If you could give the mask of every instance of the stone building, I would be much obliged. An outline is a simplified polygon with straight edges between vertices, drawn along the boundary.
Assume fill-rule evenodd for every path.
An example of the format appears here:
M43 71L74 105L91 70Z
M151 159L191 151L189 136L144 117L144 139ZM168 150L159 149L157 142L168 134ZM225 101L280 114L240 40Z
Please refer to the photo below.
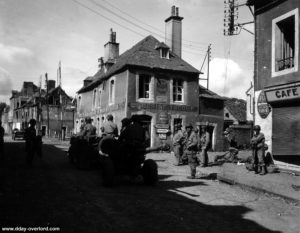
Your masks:
M299 61L300 43L299 37L300 29L299 19L300 9L300 0L294 0L284 1L276 0L253 0L249 2L254 5L255 11L255 48L254 103L254 123L260 125L265 136L270 152L276 157L300 156L300 71L300 65Z
M10 110L8 114L8 119L10 131L15 128L22 129L26 128L30 119L37 119L37 129L39 129L43 135L56 136L62 135L63 136L73 133L74 125L74 117L75 111L71 104L72 99L65 92L60 86L55 86L55 80L48 80L48 92L45 90L38 87L31 82L24 82L21 91L12 91L12 95L10 99Z
M182 17L179 16L178 8L173 5L170 17L165 20L166 26L166 43L161 42L151 35L146 37L124 53L119 56L119 43L116 42L116 33L111 31L109 42L104 45L104 57L99 59L99 70L95 75L84 80L84 86L78 91L77 102L77 107L76 130L78 131L82 122L86 116L92 117L94 124L97 128L98 132L107 114L112 114L116 123L120 126L120 121L125 117L129 117L134 114L138 114L150 138L149 145L153 146L161 143L162 140L169 140L174 129L174 124L181 123L185 125L189 123L196 124L199 115L199 71L186 62L181 57L181 51Z

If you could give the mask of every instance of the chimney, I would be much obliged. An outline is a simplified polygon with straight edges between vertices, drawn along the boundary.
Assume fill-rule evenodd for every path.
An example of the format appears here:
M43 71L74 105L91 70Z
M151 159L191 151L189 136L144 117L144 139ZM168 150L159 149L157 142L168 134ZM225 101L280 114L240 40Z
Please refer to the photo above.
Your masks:
M174 6L172 6L171 11L171 16L166 19L165 21L166 25L165 30L165 36L166 36L165 40L166 44L170 47L171 51L173 52L180 57L181 57L182 49L182 22L181 22L183 18L179 16L179 8Z
M110 31L109 43L108 41L104 46L104 55L103 62L106 63L108 62L109 63L113 62L117 57L118 59L119 53L119 43L116 43L116 33L115 31L114 33L112 28Z
M49 92L50 90L55 88L56 82L55 80L48 80L48 85L47 83L48 87Z

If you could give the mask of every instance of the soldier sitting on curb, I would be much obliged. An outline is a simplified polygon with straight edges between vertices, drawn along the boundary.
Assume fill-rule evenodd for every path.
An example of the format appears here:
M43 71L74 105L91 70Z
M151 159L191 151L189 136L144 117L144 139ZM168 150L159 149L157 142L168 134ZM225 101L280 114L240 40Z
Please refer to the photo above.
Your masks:
M224 132L224 136L227 142L229 147L229 151L222 155L217 155L214 160L214 162L231 162L235 163L238 162L238 158L237 156L238 152L239 152L237 148L237 144L234 133L232 131L230 128L227 128Z

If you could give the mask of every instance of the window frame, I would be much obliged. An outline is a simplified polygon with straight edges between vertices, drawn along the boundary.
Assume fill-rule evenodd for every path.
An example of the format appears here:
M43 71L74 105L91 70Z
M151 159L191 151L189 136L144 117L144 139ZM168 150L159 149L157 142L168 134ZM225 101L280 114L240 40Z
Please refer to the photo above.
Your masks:
M299 17L298 8L296 8L272 20L272 53L271 68L272 72L271 77L275 77L295 72L299 71L298 70L299 50ZM278 71L276 71L276 32L278 29L278 23L279 23L292 16L296 17L295 18L295 24L294 33L295 31L294 37L295 35L294 41L295 45L294 50L294 67Z
M116 84L115 77L114 77L110 79L109 82L109 105L111 105L115 103L115 94ZM112 82L113 84L113 89L112 86Z
M151 74L145 73L140 73L136 75L136 97L137 101L147 102L148 101L153 101L153 76ZM148 98L142 97L140 97L140 81L142 76L148 76L149 78L149 88L148 93L149 91L149 96Z
M177 78L173 78L171 84L171 89L170 87L171 91L170 90L171 94L171 99L173 103L180 104L184 104L185 100L185 81L183 79ZM177 100L174 99L174 87L175 89L174 83L178 81L181 81L182 83L182 94L181 92L182 99L181 101Z
M169 49L167 48L161 48L160 51L160 57L165 59L169 59ZM166 56L162 56L164 55L164 51Z

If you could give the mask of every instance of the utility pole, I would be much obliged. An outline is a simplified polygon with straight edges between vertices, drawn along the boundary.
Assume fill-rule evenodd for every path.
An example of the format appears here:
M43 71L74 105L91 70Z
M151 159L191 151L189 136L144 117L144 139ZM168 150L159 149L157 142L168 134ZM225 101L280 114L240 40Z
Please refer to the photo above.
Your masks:
M48 94L49 90L48 79L48 75L49 74L45 73L46 87L46 99L47 115L47 134L49 138L50 136L50 126L49 111L49 101L48 97L49 98Z
M202 69L206 60L207 57L208 59L208 63L207 78L199 78L199 80L203 80L207 81L207 89L209 89L209 65L211 58L211 44L209 44L208 49L207 51L204 59L200 70L200 75L202 71Z
M207 77L207 89L209 89L209 74L210 68L209 64L210 66L211 54L211 44L209 44L207 52L208 56L208 62L207 66L208 64Z

